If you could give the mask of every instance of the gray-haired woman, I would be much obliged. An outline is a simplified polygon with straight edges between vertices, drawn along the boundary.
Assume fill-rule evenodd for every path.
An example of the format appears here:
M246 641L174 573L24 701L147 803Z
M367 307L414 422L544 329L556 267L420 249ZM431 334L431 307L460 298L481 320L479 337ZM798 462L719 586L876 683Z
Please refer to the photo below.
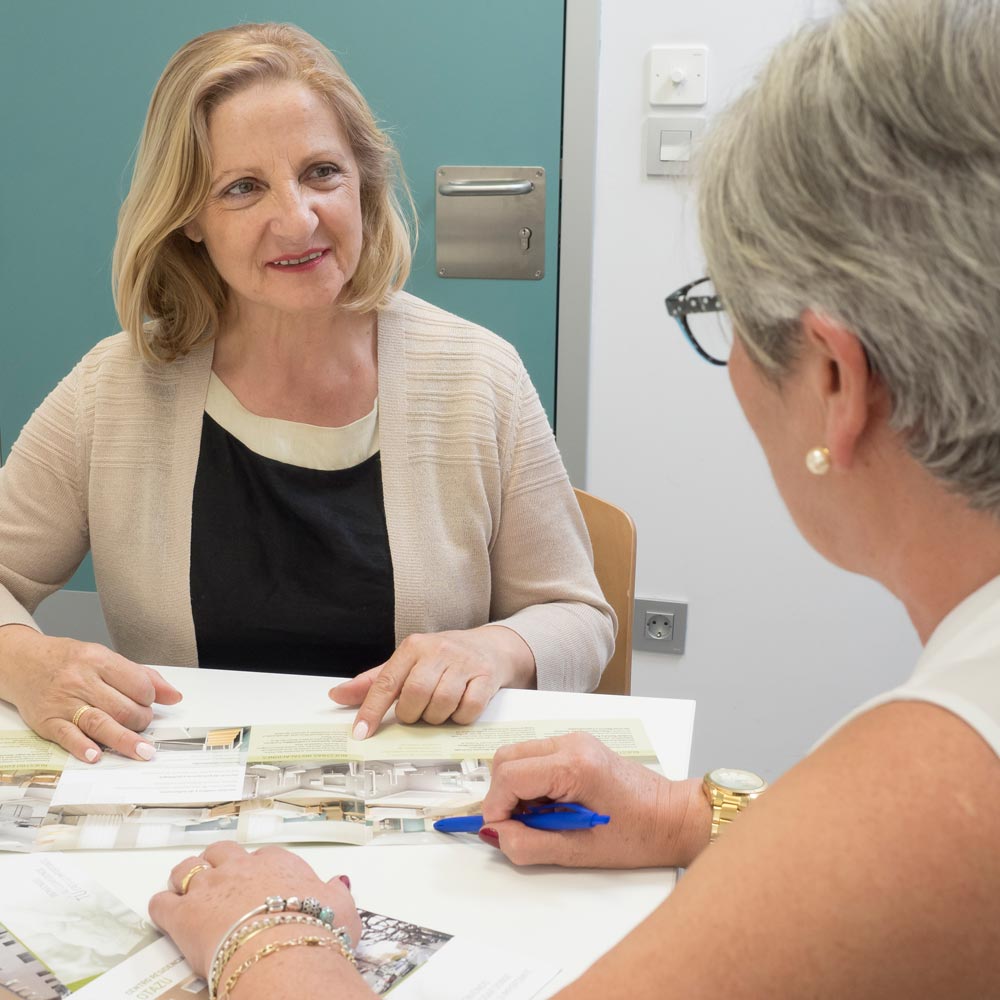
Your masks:
M830 21L804 29L778 51L757 83L720 122L701 159L701 231L719 302L693 288L670 298L670 308L702 351L713 354L696 323L723 304L737 334L727 361L734 390L764 449L783 498L804 536L831 561L880 581L902 600L926 648L910 681L857 710L741 815L758 790L745 773L714 772L705 780L672 783L625 762L581 735L503 749L496 758L482 836L517 862L619 867L675 864L691 868L665 903L560 998L815 997L848 998L997 996L996 958L1000 951L1000 209L1000 2L996 0L848 0ZM586 832L544 833L508 819L521 801L541 797L580 802L613 816L612 824ZM163 893L152 901L154 917L191 952L200 914L211 913L208 878L184 897ZM288 995L273 991L279 967L239 984L242 998ZM344 958L328 953L327 972L348 976ZM364 995L357 982L343 996Z

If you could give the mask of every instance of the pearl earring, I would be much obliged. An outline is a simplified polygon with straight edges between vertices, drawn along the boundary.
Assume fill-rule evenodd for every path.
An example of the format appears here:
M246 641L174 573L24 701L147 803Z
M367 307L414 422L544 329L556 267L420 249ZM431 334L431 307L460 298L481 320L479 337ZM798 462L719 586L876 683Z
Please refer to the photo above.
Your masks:
M824 447L815 447L808 451L805 458L805 464L810 473L819 476L827 474L831 467L830 452L828 448Z

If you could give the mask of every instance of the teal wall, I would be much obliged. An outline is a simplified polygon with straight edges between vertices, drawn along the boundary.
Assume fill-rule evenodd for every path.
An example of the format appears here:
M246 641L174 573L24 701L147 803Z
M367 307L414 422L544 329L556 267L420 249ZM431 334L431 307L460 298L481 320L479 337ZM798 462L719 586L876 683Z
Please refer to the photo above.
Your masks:
M530 372L551 420L554 413L558 209L564 0L509 0L501 7L483 0L185 0L32 0L4 4L0 46L0 221L0 433L5 451L36 405L94 342L118 329L110 293L109 269L117 211L129 183L132 155L153 86L170 55L191 36L242 20L291 20L317 36L335 52L397 141L421 217L420 243L408 289L418 295L492 328L517 346ZM518 164L543 166L547 171L546 278L540 282L440 279L434 268L434 171L440 164ZM93 575L84 567L70 586L91 590Z

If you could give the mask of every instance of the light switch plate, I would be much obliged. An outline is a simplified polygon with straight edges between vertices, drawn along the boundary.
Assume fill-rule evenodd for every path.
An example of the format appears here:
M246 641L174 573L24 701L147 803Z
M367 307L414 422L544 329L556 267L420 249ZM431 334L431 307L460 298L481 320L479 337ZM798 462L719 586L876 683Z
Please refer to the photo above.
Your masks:
M649 64L649 104L656 106L674 106L678 105L699 106L707 103L707 84L708 50L705 46L664 46L651 49Z
M675 114L671 115L650 115L645 121L645 163L647 175L680 175L690 172L689 162L695 143L704 131L706 122L704 115L696 114L688 115ZM690 134L690 143L685 151L683 142L679 141L684 134ZM671 159L662 159L665 152L669 155Z

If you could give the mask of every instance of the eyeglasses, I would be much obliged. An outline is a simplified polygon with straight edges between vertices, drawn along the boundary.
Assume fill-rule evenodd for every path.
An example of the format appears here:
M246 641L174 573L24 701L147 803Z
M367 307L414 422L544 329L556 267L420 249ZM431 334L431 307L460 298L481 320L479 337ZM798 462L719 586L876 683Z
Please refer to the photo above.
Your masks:
M667 297L665 301L668 314L676 320L690 343L701 357L713 365L722 366L727 365L733 342L732 325L725 308L715 290L710 278L704 277L682 287Z

